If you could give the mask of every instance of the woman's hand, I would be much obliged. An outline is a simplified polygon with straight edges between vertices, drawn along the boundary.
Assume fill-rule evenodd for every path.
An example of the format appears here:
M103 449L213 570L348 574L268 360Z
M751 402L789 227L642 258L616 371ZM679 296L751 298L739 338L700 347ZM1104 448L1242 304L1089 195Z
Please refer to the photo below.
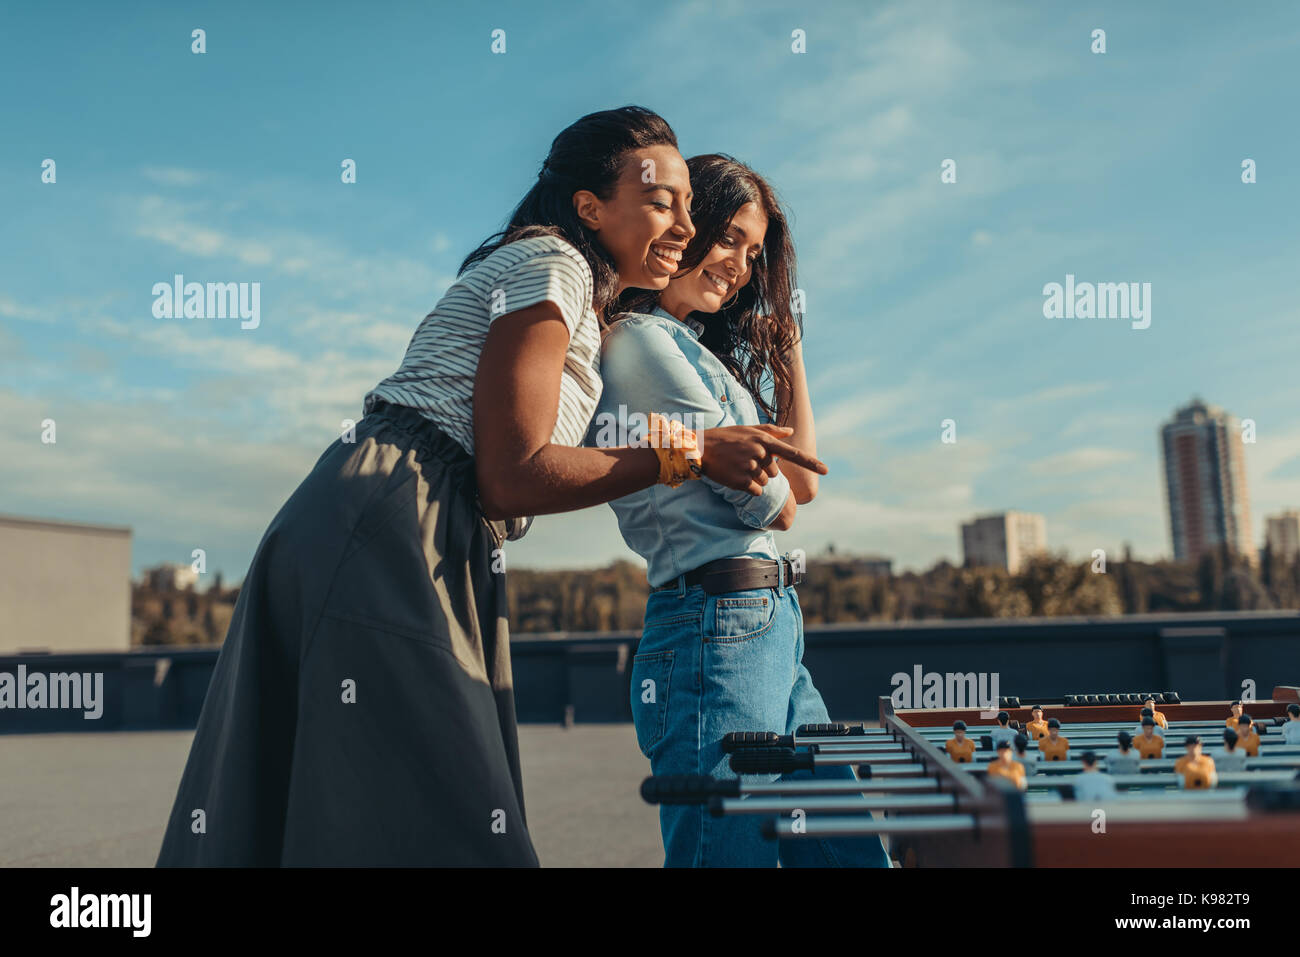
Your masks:
M823 475L828 473L828 467L815 457L784 441L794 430L789 427L765 424L756 426L727 426L702 430L697 435L703 458L705 474L718 483L733 489L748 491L752 495L761 495L768 478L777 476L779 468L777 458L784 465L802 468Z

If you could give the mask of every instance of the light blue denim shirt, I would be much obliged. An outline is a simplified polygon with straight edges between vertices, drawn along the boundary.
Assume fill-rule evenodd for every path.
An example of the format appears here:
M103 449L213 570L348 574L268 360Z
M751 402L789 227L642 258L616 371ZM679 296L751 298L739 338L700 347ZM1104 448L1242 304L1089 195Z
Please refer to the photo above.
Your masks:
M602 344L600 368L604 386L585 444L592 446L615 446L626 443L609 434L609 423L625 423L632 413L692 414L695 429L734 425L757 425L770 419L761 415L751 395L699 340L703 325L689 317L684 324L657 306L652 314L626 314L612 325ZM672 488L659 484L610 502L627 545L647 561L650 586L661 586L708 562L721 558L744 557L776 559L779 554L768 526L778 517L791 490L787 479L780 473L768 481L761 496L728 488L705 476Z

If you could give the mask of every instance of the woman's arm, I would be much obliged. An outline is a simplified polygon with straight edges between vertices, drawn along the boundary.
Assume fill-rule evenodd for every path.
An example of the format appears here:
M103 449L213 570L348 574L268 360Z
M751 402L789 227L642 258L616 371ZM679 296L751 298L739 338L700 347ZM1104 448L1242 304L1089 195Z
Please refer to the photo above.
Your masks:
M815 457L817 453L814 423L803 358L801 340L796 340L787 357L792 379L790 388L777 388L775 397L781 425L792 427L794 431L787 441L807 454ZM780 460L778 464L782 472L790 483L797 504L806 504L816 497L818 489L818 474Z
M793 483L791 483L791 492L785 502L779 515L769 524L769 528L780 531L788 531L793 525L798 505L793 488Z
M606 385L605 406L615 402L631 411L650 409L685 416L702 425L724 421L725 415L717 397L670 333L659 325L638 325L618 326L607 335L602 348L601 372ZM732 506L739 520L750 528L767 528L780 519L786 507L794 505L789 483L774 460L764 462L773 479L756 493L723 486L712 473L701 480ZM701 442L707 464L716 451L711 436L727 430L705 428Z
M658 457L650 448L576 448L551 443L559 406L561 375L570 337L559 306L548 300L493 319L478 363L474 393L475 464L481 505L489 519L564 512L601 504L656 484L659 472ZM708 477L729 488L760 496L768 480L779 475L773 455L825 471L825 465L782 440L785 431L766 427L734 426L708 430L700 435Z

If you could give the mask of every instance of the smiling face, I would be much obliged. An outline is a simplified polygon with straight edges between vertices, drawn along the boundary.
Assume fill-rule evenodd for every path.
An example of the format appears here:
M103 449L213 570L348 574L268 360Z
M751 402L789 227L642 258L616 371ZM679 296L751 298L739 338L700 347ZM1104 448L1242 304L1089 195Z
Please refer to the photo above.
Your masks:
M693 312L709 314L715 313L751 280L755 261L761 255L768 226L768 217L756 203L748 202L733 215L723 236L706 254L697 267L672 281L660 296L660 303L665 310L680 319Z
M604 200L587 190L575 192L573 199L578 216L612 257L619 276L619 291L629 288L663 289L674 274L694 231L689 212L692 195L686 163L677 149L666 144L629 151L623 158L621 175L611 195Z

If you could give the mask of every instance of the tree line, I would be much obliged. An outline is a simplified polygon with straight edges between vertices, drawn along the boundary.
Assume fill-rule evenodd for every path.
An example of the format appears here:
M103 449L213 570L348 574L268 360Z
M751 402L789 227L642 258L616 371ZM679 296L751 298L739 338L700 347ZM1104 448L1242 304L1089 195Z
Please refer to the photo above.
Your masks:
M1257 566L1223 549L1205 553L1197 562L1137 562L1126 548L1123 560L1107 563L1071 561L1062 554L1036 557L1014 574L998 568L956 566L943 560L926 571L888 575L873 573L864 559L832 554L808 559L798 595L806 624L903 621L931 619L1102 616L1144 613L1300 609L1300 562L1272 556L1266 547ZM601 568L578 570L511 569L506 579L512 632L536 633L640 630L648 590L643 566L620 560ZM219 577L209 591L157 591L140 584L133 586L133 643L141 645L216 645L225 638L239 589L222 587Z

